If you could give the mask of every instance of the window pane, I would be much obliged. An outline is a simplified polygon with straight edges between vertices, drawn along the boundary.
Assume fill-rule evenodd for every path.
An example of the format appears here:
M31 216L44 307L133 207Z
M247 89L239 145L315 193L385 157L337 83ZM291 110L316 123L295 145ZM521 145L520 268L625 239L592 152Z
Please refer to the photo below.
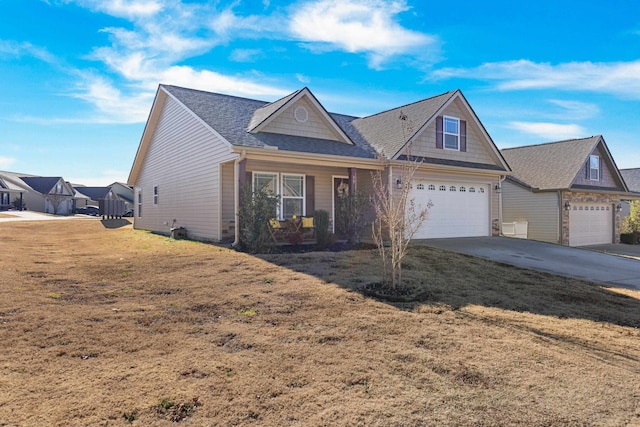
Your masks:
M453 149L457 150L458 148L458 137L457 135L453 135L445 134L444 137L444 147L448 149Z
M294 214L299 217L302 216L302 209L303 203L302 199L283 199L283 218L291 218Z
M591 168L598 169L599 167L599 157L597 156L590 156L590 164Z
M288 176L284 175L283 178L283 189L282 195L286 197L303 197L303 180L301 176Z
M459 121L455 119L449 118L444 118L444 131L447 133L452 133L457 134L459 133L458 128Z
M268 193L273 195L277 194L276 179L276 174L254 174L254 191L264 191Z

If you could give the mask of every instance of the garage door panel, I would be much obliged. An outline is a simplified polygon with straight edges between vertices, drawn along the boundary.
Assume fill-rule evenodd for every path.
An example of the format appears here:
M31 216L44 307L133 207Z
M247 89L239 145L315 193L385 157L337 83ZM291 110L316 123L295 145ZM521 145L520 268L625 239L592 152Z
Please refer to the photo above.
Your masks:
M572 203L569 215L569 242L570 246L580 246L611 243L613 240L613 211L610 204L602 203Z
M427 218L414 238L470 237L475 236L489 236L489 186L475 183L453 182L419 181L414 187L409 197L420 207L426 207L431 200L432 205L428 212Z

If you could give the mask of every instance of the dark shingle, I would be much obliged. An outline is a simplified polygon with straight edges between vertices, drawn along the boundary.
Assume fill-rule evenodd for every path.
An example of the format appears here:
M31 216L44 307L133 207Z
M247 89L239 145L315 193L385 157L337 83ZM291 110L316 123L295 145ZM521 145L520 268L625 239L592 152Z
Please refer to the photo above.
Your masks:
M602 137L596 136L586 138L504 149L500 151L513 171L513 178L533 188L542 189L554 189L569 188L589 155Z
M628 187L630 191L635 192L640 192L640 168L634 168L630 169L621 169L620 172Z
M49 194L53 188L61 179L61 177L40 177L24 176L19 178L24 182L30 187L36 191L42 194Z

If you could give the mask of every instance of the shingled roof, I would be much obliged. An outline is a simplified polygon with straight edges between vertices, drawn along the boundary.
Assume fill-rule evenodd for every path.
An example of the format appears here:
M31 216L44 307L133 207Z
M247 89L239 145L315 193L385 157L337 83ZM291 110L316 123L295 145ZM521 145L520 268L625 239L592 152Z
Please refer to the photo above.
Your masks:
M192 111L231 144L242 147L257 147L274 146L281 150L345 156L360 158L377 158L376 153L351 123L356 117L330 113L331 117L350 139L354 145L336 141L296 136L276 135L264 132L256 133L248 132L256 111L270 104L270 107L258 112L258 116L263 117L272 114L280 106L297 93L293 94L271 104L267 102L166 85L161 85L161 87Z
M410 104L373 115L353 120L354 126L378 152L391 159L402 149L406 142L411 140L434 115L459 91L450 91L443 94L429 98ZM400 119L400 115L411 118L410 124Z
M598 135L587 138L567 140L563 141L504 149L500 151L513 171L512 178L532 188L543 190L560 189L570 188L573 181L584 165L585 161L603 137Z
M49 194L54 187L62 178L60 177L43 177L27 176L23 176L19 178L33 189L42 194Z
M620 172L628 187L630 191L640 193L640 168L633 168L631 169L621 169Z

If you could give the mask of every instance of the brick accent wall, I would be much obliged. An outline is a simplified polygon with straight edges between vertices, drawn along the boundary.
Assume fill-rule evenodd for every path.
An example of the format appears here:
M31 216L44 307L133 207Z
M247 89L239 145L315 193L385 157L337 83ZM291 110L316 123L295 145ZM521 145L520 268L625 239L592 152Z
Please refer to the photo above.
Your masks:
M563 191L562 196L561 207L562 211L561 216L561 244L569 246L570 231L569 233L569 211L564 208L565 202L574 203L596 203L611 204L614 216L614 230L613 243L620 243L621 214L615 208L620 202L620 196L603 193L593 193L575 192Z

